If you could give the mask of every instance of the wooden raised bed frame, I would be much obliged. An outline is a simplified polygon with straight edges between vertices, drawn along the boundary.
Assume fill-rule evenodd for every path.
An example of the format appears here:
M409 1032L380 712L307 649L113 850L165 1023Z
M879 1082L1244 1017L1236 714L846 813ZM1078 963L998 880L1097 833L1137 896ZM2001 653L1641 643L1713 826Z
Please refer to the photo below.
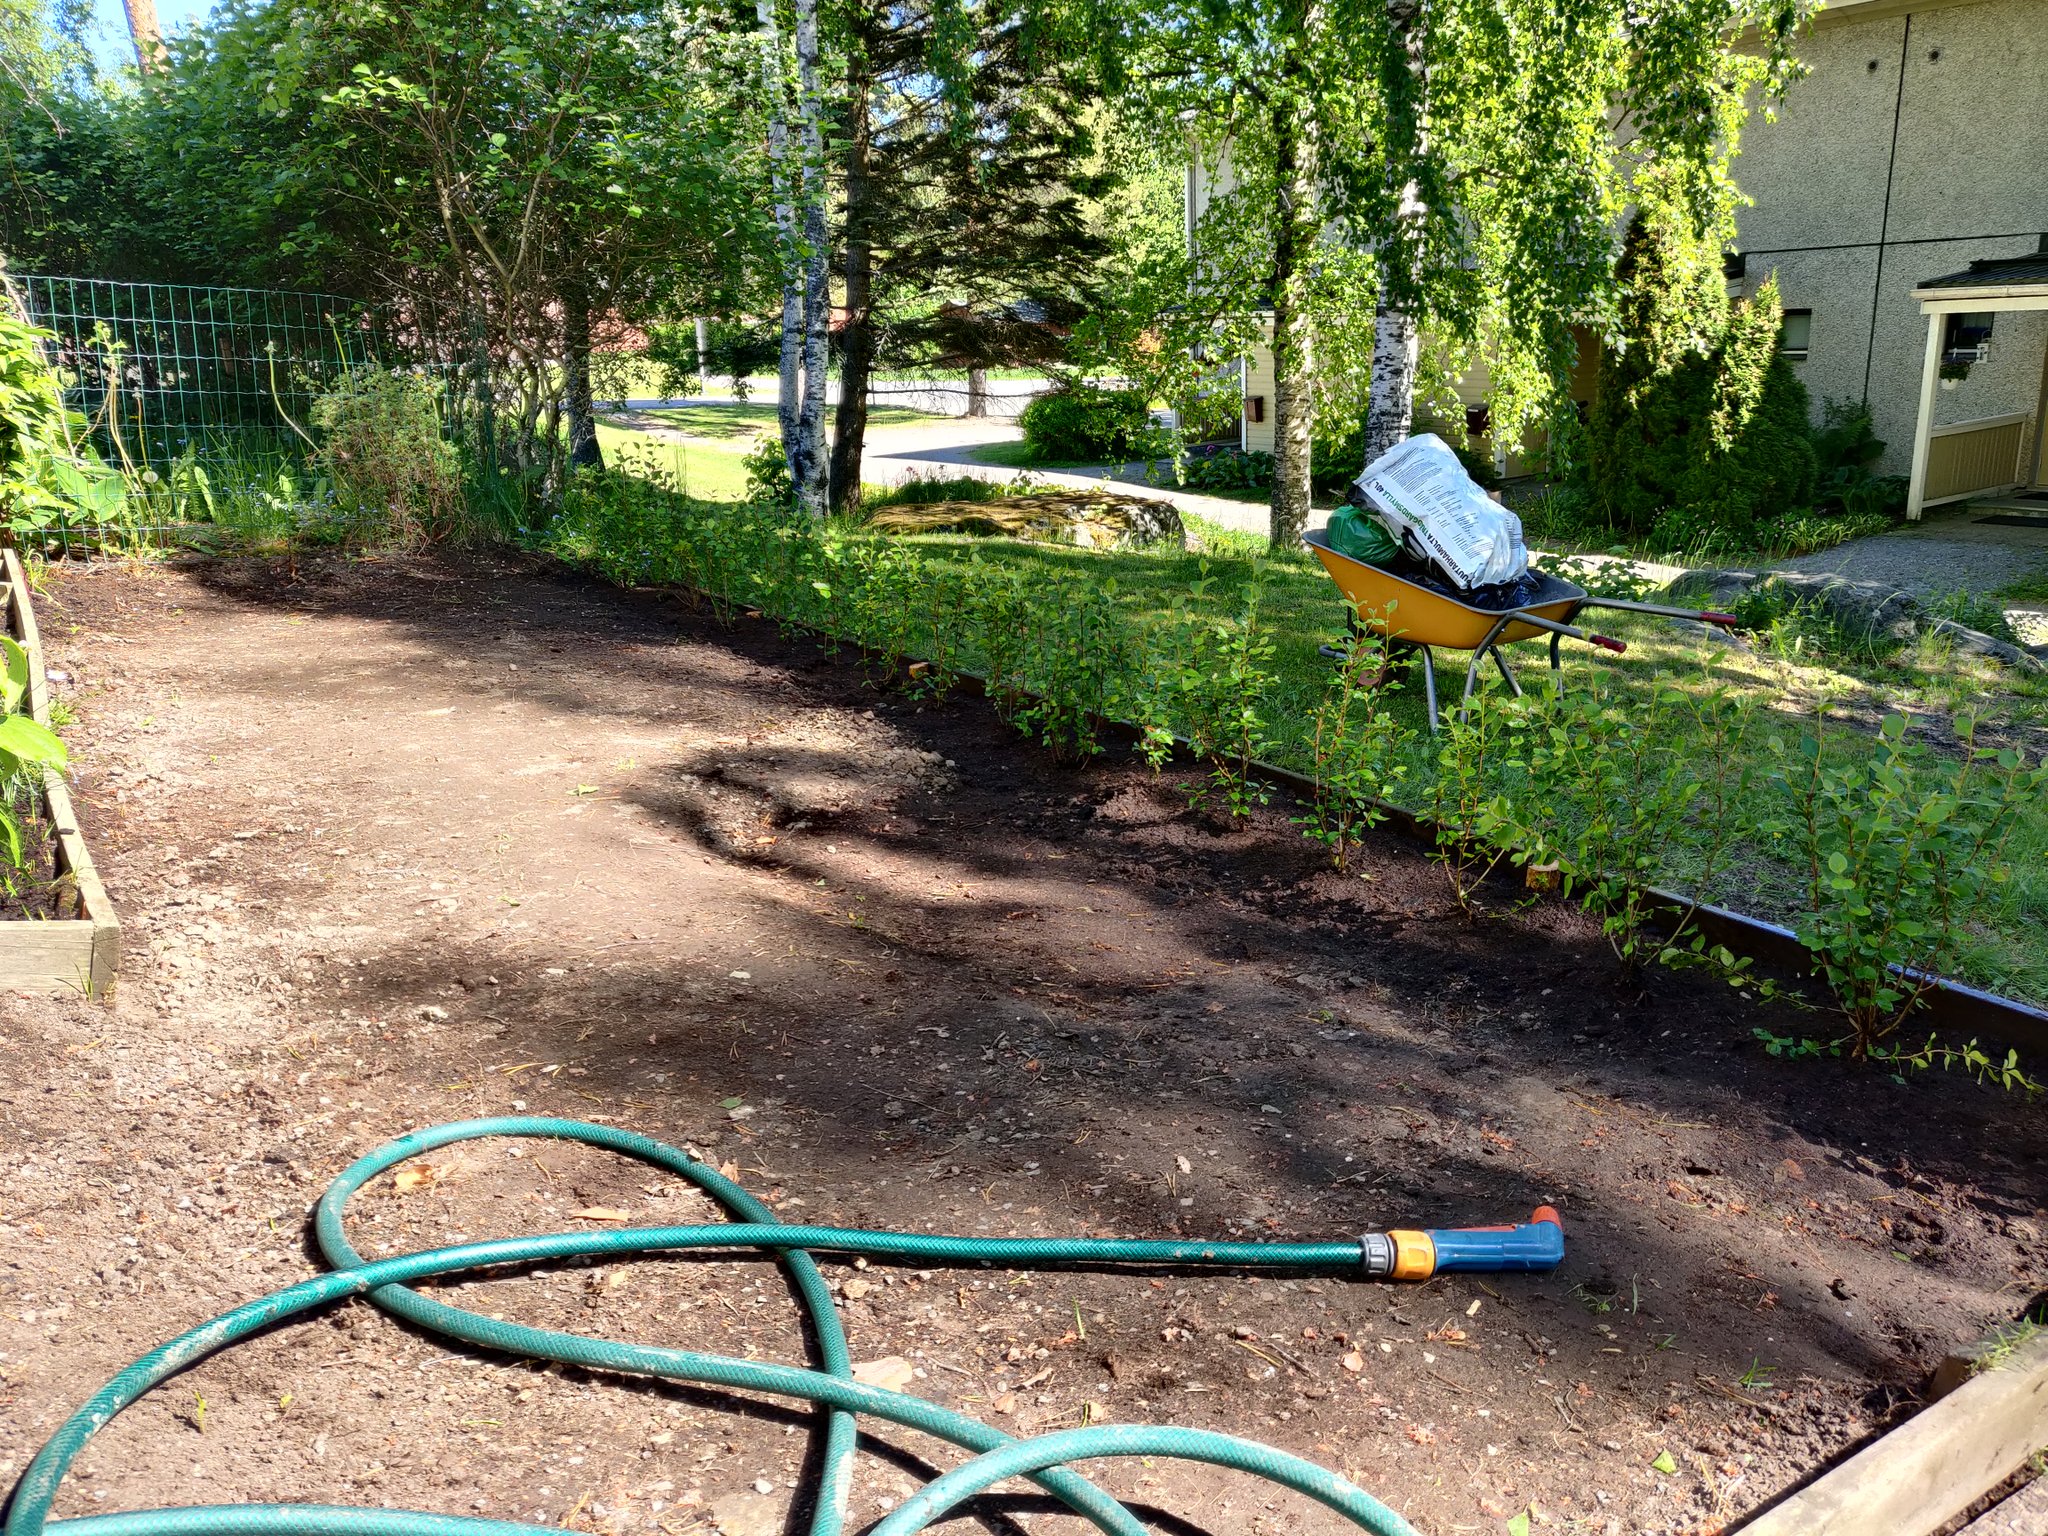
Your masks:
M57 918L0 922L0 989L82 993L103 998L112 987L120 961L122 930L79 831L75 810L60 772L45 772L42 807L52 837ZM45 660L31 605L27 577L15 550L0 551L0 574L7 631L27 652L29 668L28 703L34 718L45 726L51 722Z

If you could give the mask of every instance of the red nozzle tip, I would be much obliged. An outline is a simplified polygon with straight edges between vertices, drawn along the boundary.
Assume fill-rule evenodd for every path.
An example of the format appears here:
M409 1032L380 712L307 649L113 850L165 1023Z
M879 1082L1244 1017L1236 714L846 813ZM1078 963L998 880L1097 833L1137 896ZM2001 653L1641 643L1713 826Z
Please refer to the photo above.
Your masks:
M1699 616L1701 621L1709 624L1733 627L1738 625L1739 621L1735 615L1721 612L1702 612Z
M1607 636L1594 634L1588 637L1595 646L1619 654L1624 653L1626 649L1626 643Z
M1561 1227L1561 1220L1558 1212L1553 1207L1546 1204L1538 1207L1534 1210L1530 1219L1532 1223L1546 1222Z

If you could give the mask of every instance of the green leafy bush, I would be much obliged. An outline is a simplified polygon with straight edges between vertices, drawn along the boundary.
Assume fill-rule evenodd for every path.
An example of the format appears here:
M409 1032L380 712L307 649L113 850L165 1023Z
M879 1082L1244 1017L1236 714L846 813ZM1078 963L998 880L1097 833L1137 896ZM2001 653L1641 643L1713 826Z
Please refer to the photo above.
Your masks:
M443 435L433 385L413 374L362 367L348 373L314 403L311 420L321 433L315 461L333 485L339 506L352 518L357 536L413 546L446 537L461 528L464 510L461 464L457 450Z
M1271 454L1263 451L1231 448L1219 452L1189 458L1181 473L1181 484L1195 490L1256 490L1271 487L1275 462Z
M0 524L16 543L26 543L55 525L75 521L101 526L121 526L129 516L126 482L85 443L84 424L65 410L57 382L44 357L42 343L55 337L21 319L10 305L0 301Z
M1266 699L1274 680L1271 664L1275 646L1260 617L1262 586L1256 565L1236 616L1200 613L1184 600L1154 629L1145 663L1138 711L1145 730L1145 751L1156 770L1171 752L1173 724L1181 725L1189 745L1208 770L1205 778L1185 787L1193 808L1219 801L1233 818L1242 817L1269 798L1267 790L1252 778L1252 765L1271 745ZM1199 601L1212 583L1205 560L1189 597Z
M1151 424L1147 399L1140 390L1103 389L1075 381L1031 400L1018 420L1025 441L1035 458L1049 462L1067 461L1084 462L1122 461L1150 450Z
M1807 874L1807 903L1797 930L1850 1026L1849 1051L1855 1057L1885 1056L1902 1022L1922 1002L1937 976L1953 974L1979 923L1992 912L2010 876L2005 848L2023 805L2048 785L2048 768L2027 762L2016 749L1977 746L1977 721L1961 716L1952 725L1959 750L1944 756L1909 736L1906 717L1891 713L1881 724L1875 757L1865 760L1834 748L1819 729L1770 742L1788 811L1767 827L1773 839Z
M1380 804L1390 798L1408 774L1404 754L1416 733L1399 722L1390 704L1395 688L1387 640L1364 625L1354 625L1342 658L1313 717L1311 760L1316 792L1309 814L1296 820L1306 836L1328 847L1337 870L1346 870L1350 852L1365 831L1385 818Z
M1688 938L1683 921L1666 937L1653 937L1649 927L1657 907L1649 892L1669 870L1688 867L1696 888L1710 887L1745 828L1755 758L1745 747L1755 716L1753 708L1723 687L1658 688L1648 701L1625 702L1604 693L1597 682L1565 693L1552 682L1521 705L1523 779L1496 801L1489 834L1528 862L1555 863L1568 892L1597 916L1625 975L1632 975L1651 957L1675 962L1707 951L1683 948Z
M750 500L786 507L794 500L794 484L784 448L779 436L763 436L742 459L746 475L746 491Z

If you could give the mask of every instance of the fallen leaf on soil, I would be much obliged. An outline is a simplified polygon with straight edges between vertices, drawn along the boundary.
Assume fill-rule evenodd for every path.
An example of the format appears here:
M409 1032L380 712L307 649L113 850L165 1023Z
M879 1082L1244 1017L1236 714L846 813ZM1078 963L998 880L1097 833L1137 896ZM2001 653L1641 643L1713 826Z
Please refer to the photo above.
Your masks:
M1355 1373L1363 1371L1365 1362L1361 1352L1353 1350L1342 1357L1340 1363L1344 1369Z
M1674 1475L1678 1469L1677 1463L1670 1452L1666 1450L1660 1452L1651 1464L1652 1469L1664 1475Z
M597 1206L591 1206L579 1210L573 1213L576 1218L604 1222L627 1222L632 1219L630 1213L616 1208Z
M407 1194L431 1187L446 1178L452 1170L452 1165L421 1164L399 1170L393 1177L394 1192Z
M844 1281L841 1287L842 1295L850 1300L859 1300L874 1289L873 1284L862 1279L856 1278Z
M873 1361L856 1363L852 1367L852 1373L856 1381L890 1390L902 1391L915 1380L915 1369L904 1357L891 1355Z
M991 1406L994 1413L1002 1415L1009 1415L1014 1413L1017 1405L1017 1398L1015 1392L1006 1392L996 1399Z

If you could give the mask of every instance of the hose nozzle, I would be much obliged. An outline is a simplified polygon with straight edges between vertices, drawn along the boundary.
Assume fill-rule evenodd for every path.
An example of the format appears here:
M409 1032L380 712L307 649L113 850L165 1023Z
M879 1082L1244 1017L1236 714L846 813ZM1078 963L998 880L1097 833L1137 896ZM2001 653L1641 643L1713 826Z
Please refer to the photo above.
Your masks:
M1368 1277L1423 1281L1440 1272L1542 1272L1557 1268L1565 1255L1560 1215L1548 1205L1538 1207L1526 1223L1493 1227L1417 1230L1405 1229L1365 1234L1360 1240L1362 1266Z

